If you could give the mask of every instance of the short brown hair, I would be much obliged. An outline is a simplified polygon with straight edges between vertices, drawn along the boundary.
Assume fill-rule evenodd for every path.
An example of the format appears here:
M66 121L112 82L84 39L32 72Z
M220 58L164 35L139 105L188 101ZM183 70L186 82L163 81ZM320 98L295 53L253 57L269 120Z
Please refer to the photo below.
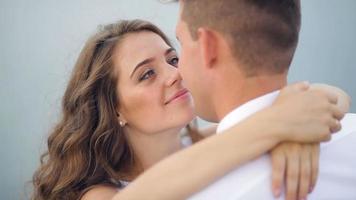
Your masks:
M285 72L289 68L298 40L300 25L300 0L183 0L183 5L182 18L187 24L193 40L197 38L196 32L199 27L207 27L218 31L228 38L232 51L235 56L244 66L247 75L253 75L260 72L277 73Z

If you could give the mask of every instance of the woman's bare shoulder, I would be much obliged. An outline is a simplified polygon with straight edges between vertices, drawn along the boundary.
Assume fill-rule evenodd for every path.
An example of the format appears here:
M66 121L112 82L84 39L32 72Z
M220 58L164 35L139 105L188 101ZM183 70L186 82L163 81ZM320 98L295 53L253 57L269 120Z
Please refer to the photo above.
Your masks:
M112 186L104 185L99 185L94 187L85 193L81 198L81 200L111 200L114 196L119 190L119 189Z

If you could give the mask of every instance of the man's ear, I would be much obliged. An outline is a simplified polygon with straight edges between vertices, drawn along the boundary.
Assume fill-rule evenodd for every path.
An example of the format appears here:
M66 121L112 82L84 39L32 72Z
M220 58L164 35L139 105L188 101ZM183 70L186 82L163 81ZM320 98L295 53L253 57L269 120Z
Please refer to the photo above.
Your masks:
M213 67L217 57L217 46L218 48L217 41L218 43L217 38L214 31L213 33L213 31L206 28L199 28L197 31L198 41L200 50L201 58L202 56L203 65L208 68Z

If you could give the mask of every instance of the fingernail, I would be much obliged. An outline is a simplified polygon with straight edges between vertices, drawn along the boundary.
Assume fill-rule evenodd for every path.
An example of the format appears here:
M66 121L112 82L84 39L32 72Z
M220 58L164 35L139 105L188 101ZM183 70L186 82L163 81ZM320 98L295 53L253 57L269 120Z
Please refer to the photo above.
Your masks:
M279 188L275 188L273 191L273 193L275 197L279 197L281 192Z
M309 192L310 194L313 190L313 186L310 186L309 188Z

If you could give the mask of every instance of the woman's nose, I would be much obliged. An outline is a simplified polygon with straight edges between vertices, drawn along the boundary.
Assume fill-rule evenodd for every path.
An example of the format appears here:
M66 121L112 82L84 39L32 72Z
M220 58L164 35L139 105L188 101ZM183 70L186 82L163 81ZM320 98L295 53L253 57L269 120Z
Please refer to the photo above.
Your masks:
M177 83L180 83L182 79L180 74L177 68L171 66L167 71L168 76L167 74L166 86L171 86Z

